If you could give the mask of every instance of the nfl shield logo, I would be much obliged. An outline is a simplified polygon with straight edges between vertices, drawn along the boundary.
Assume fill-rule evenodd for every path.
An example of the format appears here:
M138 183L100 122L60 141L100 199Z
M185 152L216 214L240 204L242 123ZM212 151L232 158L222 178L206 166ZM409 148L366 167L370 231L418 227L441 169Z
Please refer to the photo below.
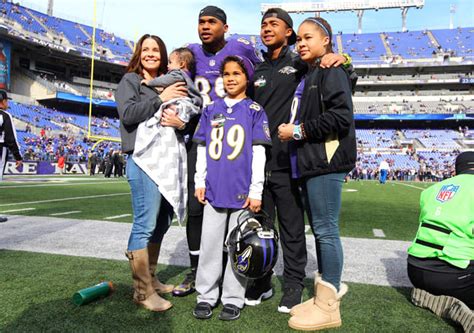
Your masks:
M210 67L215 66L215 62L216 63L214 59L211 59L209 62L209 66L212 66Z
M437 200L444 203L445 202L450 200L453 198L460 187L459 185L457 186L453 184L448 184L450 185L444 185L439 191L436 197Z

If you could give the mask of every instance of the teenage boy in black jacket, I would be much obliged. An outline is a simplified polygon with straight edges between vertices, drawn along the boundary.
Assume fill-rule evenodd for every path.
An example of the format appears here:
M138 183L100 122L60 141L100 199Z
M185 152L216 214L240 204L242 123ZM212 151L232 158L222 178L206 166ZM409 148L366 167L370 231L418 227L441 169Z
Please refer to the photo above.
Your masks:
M16 168L20 167L22 163L22 159L19 148L19 145L16 138L16 133L12 118L10 114L6 111L8 107L8 96L6 90L0 90L0 159L0 182L3 178L3 175L7 160L8 156L8 150L10 150L14 157L16 161ZM8 218L0 216L0 222L6 222Z
M303 283L307 258L304 224L304 216L302 204L296 180L291 178L290 162L287 142L281 142L278 138L278 125L288 122L295 90L307 71L307 65L299 59L298 55L292 52L289 46L296 42L296 35L292 28L293 23L291 18L287 12L278 8L272 8L267 11L262 18L260 35L263 43L268 50L264 55L264 62L256 66L254 77L255 101L264 107L268 117L272 143L271 156L267 157L266 172L266 179L263 197L263 208L273 217L278 216L280 236L284 262L284 293L278 308L278 312L289 313L292 307L301 302ZM246 304L251 306L258 305L263 300L270 298L273 294L271 279L272 273L256 281L248 287L246 295ZM327 67L337 66L346 62L346 57L334 54L330 54L323 60Z

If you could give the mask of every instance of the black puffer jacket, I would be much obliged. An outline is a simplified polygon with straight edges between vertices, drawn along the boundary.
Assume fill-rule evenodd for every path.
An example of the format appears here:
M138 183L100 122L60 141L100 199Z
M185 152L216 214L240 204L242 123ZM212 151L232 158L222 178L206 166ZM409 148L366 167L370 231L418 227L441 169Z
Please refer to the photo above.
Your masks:
M348 172L354 168L357 154L352 98L351 94L352 84L348 74L343 67L323 69L316 67L308 73L305 82L305 86L301 100L300 121L303 125L307 140L297 142L298 167L302 177L315 176L339 172Z

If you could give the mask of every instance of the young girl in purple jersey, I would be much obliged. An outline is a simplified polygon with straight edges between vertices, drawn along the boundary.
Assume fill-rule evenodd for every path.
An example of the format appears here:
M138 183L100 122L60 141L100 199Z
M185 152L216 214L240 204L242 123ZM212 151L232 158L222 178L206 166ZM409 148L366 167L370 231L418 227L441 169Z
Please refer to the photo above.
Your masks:
M227 236L237 224L237 219L243 209L247 208L254 212L260 211L264 179L265 145L271 145L267 116L262 107L247 97L246 92L249 80L250 64L246 64L247 59L234 56L224 58L221 71L227 96L223 99L217 99L203 110L200 121L193 140L199 145L197 159L195 181L196 187L195 196L204 205L204 211L199 261L196 280L197 304L192 314L199 319L209 319L212 315L212 310L218 302L219 292L219 283L222 273L222 255L221 246ZM223 308L219 316L220 320L234 320L240 318L240 311L244 304L246 280L234 273L229 259L227 261L222 286L221 300Z
M297 124L281 124L278 129L278 138L283 141L295 140L297 156L297 170L302 181L307 210L316 242L318 265L318 272L315 283L315 297L304 303L293 307L290 312L292 316L288 323L291 328L303 330L317 330L342 325L339 308L341 299L347 291L347 287L341 280L343 261L343 253L339 233L339 213L341 206L342 187L346 174L355 167L356 153L355 129L351 91L351 79L343 67L325 68L320 67L321 58L326 54L332 52L332 32L329 23L321 18L307 18L299 27L297 37L297 49L301 59L309 65L310 69L305 78Z

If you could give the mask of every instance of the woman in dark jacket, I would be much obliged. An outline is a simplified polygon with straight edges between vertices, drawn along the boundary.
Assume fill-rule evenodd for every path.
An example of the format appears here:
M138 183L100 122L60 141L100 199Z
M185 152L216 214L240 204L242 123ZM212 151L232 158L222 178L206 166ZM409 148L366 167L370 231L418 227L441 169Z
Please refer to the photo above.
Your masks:
M298 124L282 124L279 128L279 138L283 141L295 140L297 156L296 172L302 179L307 211L315 238L318 263L318 271L315 282L315 292L318 296L292 308L289 326L296 329L311 330L341 326L341 321L339 309L340 300L347 291L347 286L341 282L343 254L338 225L341 200L342 187L346 174L355 167L356 147L355 131L351 93L351 81L347 72L341 67L324 69L318 66L323 55L332 51L331 41L332 35L330 25L322 18L310 18L303 21L298 30L297 47L300 56L311 68L305 79L301 99L301 106L297 116Z
M118 86L116 94L117 107L120 119L120 128L123 152L129 155L126 172L131 191L133 214L133 222L126 255L129 260L134 282L134 293L133 300L137 303L152 311L164 311L173 306L170 302L160 297L157 293L167 293L172 291L173 286L162 284L155 276L161 241L169 227L173 214L173 209L160 193L158 186L152 181L150 177L137 166L132 157L135 145L136 134L138 125L152 116L164 102L187 95L186 88L183 87L184 83L177 83L166 88L160 95L152 88L141 84L141 80L150 80L166 73L168 64L166 47L162 40L156 36L147 34L141 37L137 43L133 54L124 76ZM164 113L161 124L178 128L185 126L176 117L170 122Z

